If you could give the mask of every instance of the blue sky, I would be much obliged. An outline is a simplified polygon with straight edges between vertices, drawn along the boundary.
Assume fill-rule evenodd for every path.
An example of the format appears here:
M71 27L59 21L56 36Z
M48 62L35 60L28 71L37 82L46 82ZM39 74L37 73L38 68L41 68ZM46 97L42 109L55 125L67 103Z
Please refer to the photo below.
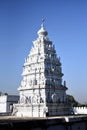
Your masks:
M45 27L48 32L48 36L50 40L52 40L55 45L56 50L57 54L61 57L62 67L64 75L63 80L66 80L68 89L67 93L72 94L75 98L77 100L81 102L87 102L87 1L85 0L0 0L0 91L9 93L10 94L18 94L18 90L17 89L20 84L22 77L21 75L22 71L25 57L28 55L32 45L32 41L36 39L37 37L37 31L40 29L42 16L43 17L45 17Z

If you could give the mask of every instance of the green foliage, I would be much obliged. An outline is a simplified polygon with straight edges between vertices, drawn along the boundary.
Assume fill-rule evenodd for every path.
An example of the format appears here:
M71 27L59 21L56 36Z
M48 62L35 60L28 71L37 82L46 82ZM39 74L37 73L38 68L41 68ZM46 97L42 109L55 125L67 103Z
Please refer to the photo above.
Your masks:
M76 107L80 105L80 103L76 101L72 95L67 95L67 98L68 102L72 104L72 106L75 106Z
M75 100L75 98L71 95L67 95L67 99L70 104L72 104L73 107L87 107L87 103L83 104L80 103Z

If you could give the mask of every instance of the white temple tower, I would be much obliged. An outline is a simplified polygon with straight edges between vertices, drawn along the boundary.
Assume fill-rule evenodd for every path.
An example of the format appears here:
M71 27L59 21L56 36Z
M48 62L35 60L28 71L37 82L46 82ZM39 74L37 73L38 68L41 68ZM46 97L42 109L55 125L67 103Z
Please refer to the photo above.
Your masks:
M52 42L47 38L48 32L45 30L43 22L42 23L40 30L36 33L38 34L38 38L34 41L33 40L33 45L29 54L25 60L25 63L24 63L22 76L23 78L21 82L21 84L18 89L19 91L20 96L20 100L18 104L14 104L13 115L19 116L38 117L54 116L61 115L66 115L71 113L71 108L69 103L67 103L66 91L67 89L65 81L64 82L63 86L62 83L62 76L63 76L61 64L60 59L57 55L56 52L55 47Z

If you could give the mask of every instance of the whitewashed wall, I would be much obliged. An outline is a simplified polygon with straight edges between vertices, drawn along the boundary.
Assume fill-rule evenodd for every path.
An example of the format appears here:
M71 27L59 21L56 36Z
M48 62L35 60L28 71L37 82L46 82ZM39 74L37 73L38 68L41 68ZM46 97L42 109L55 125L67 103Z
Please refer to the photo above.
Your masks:
M75 114L87 114L87 107L74 107L73 109Z
M19 99L19 96L13 95L1 95L0 98L0 113L6 113L11 112L11 111L13 104L13 103L17 103Z
M0 96L0 113L3 113L7 111L7 95L4 95Z

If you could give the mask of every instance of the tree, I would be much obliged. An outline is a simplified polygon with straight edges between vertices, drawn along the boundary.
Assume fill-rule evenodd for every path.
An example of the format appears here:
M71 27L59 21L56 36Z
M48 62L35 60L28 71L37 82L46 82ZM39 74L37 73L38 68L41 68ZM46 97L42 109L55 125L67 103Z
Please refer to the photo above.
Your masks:
M71 95L67 95L67 98L68 102L72 104L72 106L75 106L76 107L80 105L80 103L76 101L74 97Z

